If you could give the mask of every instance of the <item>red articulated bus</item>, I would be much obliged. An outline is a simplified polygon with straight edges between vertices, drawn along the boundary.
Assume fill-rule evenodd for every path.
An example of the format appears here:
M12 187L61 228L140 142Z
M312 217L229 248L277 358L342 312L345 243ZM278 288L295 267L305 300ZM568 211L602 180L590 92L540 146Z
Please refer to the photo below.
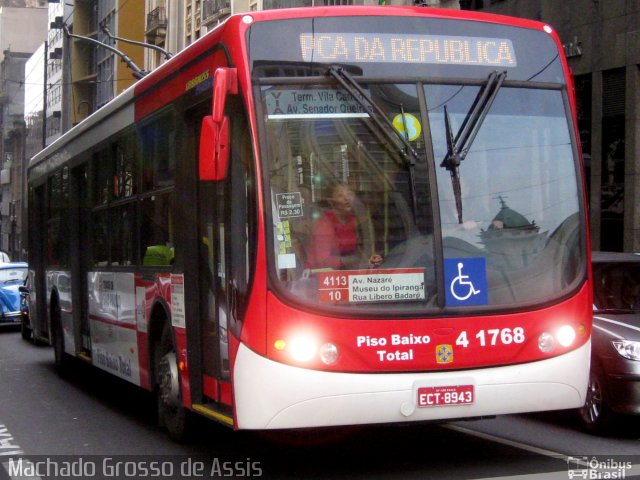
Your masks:
M550 25L522 19L434 8L344 6L254 12L234 16L158 68L35 156L29 166L31 318L34 336L54 345L56 365L63 370L73 356L158 394L160 418L173 437L182 436L194 411L237 429L280 429L427 421L579 407L584 403L588 379L592 307L586 211L572 84L559 39Z

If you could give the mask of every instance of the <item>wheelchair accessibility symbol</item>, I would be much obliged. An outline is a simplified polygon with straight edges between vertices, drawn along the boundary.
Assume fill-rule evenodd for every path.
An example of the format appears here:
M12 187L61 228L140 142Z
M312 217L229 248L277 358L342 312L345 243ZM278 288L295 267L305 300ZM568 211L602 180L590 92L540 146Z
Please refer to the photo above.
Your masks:
M461 258L457 259L445 259L445 280L446 288L445 297L447 306L457 306L484 305L488 303L486 275L486 262L484 258Z
M480 289L476 289L472 281L469 280L469 275L464 275L463 270L464 264L460 261L457 265L458 269L458 274L451 283L450 288L451 293L456 300L460 301L464 301L468 299L473 295L481 293Z

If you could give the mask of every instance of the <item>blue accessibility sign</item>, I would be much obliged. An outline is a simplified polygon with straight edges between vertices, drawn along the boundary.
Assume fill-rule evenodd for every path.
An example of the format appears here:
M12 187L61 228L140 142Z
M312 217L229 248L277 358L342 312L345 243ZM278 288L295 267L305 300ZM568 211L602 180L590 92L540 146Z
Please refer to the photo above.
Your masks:
M471 306L486 305L488 302L488 293L486 275L486 262L485 258L452 258L444 260L445 292L446 306Z

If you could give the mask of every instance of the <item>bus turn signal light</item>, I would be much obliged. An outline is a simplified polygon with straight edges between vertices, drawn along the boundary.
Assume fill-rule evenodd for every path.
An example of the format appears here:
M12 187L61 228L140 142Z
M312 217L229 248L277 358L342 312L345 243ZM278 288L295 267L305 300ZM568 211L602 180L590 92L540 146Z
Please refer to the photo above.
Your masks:
M577 332L578 336L582 337L582 336L586 335L587 331L587 329L584 324L580 324L577 328Z

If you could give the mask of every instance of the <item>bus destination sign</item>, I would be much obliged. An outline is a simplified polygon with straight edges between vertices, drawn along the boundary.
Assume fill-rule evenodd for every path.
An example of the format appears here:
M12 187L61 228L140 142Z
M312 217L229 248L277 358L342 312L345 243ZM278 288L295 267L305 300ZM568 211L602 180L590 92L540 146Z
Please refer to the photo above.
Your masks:
M269 120L282 119L331 117L336 118L352 118L369 116L363 106L350 94L345 91L337 89L278 89L269 91L265 93L267 113Z
M406 268L398 269L354 270L320 272L317 274L319 287L319 298L321 302L328 303L357 302L370 302L420 300L425 300L424 273L424 268Z
M304 61L315 62L345 62L366 63L370 62L387 63L420 63L476 66L517 67L515 51L511 39L460 36L434 35L387 34L355 33L302 33L299 38L302 57Z

